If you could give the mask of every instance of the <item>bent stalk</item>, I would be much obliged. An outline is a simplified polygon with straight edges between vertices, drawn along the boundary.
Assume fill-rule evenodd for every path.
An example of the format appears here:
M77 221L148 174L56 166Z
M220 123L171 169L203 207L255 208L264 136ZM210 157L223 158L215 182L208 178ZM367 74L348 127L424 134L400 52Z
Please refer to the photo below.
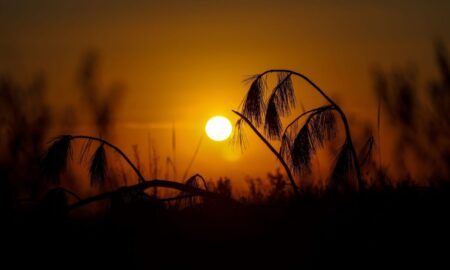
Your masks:
M250 127L269 149L277 158L279 160L286 172L295 194L299 198L300 194L299 190L291 173L289 167L286 162L283 158L275 149L264 137L256 128L245 116L238 112L234 110L231 111L236 114L247 123Z

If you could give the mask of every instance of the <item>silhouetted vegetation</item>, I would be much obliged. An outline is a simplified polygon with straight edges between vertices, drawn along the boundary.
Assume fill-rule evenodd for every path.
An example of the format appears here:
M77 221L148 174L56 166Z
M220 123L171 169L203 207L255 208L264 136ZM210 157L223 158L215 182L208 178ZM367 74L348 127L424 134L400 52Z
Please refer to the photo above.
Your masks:
M377 70L375 81L381 107L379 114L389 120L396 132L396 166L407 173L396 178L386 170L387 164L376 158L377 145L373 136L356 149L353 142L347 117L339 106L303 74L286 70L270 70L253 77L236 124L238 142L243 143L242 130L244 124L249 126L278 158L283 168L267 174L266 178L231 179L227 177L208 181L198 173L182 181L159 179L158 155L153 147L149 168L150 179L144 176L137 146L132 160L108 138L114 105L113 90L104 100L97 95L96 73L97 59L91 55L83 62L79 82L91 111L99 136L65 134L55 138L44 148L51 122L51 112L45 101L45 80L41 76L29 87L22 87L4 76L0 82L1 140L0 181L2 224L2 263L16 268L44 266L48 268L118 268L135 269L184 267L189 268L323 268L410 267L423 263L427 268L448 267L447 256L450 237L447 214L450 203L449 167L450 163L450 120L447 108L450 104L450 71L445 47L438 43L437 56L440 78L430 81L423 97L410 75L402 71L391 75ZM327 187L316 185L298 185L294 178L312 173L311 162L319 147L327 147L327 142L341 139L338 135L340 122L344 128L344 132ZM304 78L329 103L294 116L283 129L281 118L289 116L296 103L292 77ZM70 173L70 165L78 160L87 166L92 192L86 195L67 183L81 181ZM425 174L408 174L411 164L401 163L407 154L414 157L413 166L419 164ZM275 74L279 80L269 93L265 76ZM128 166L116 168L111 161L115 154ZM237 180L247 184L246 191L238 190ZM121 171L123 181L116 181L114 171ZM277 141L282 146L277 151L269 141ZM173 176L175 154L172 153ZM175 153L175 133L172 146ZM129 167L133 174L126 173Z
M349 172L355 170L358 188L364 188L364 183L362 179L360 165L352 139L347 118L342 109L328 95L306 76L300 73L288 70L269 70L249 78L251 84L243 103L241 113L234 111L240 118L236 123L235 139L242 147L244 140L242 133L242 125L247 124L258 136L280 161L286 172L295 194L299 197L299 190L293 176L292 171L298 175L311 171L311 159L318 147L323 147L326 141L334 139L337 133L336 112L343 124L345 132L345 138L337 157L335 166L330 179L332 188L343 187L351 187ZM291 77L297 77L306 81L326 100L328 104L303 112L297 116L283 129L281 117L289 116L296 102L295 91ZM272 90L268 91L267 77L272 74L278 75L278 81ZM278 152L268 140L281 140L281 145ZM262 126L265 137L257 130Z
M436 42L436 59L439 77L426 81L425 86L420 86L417 71L413 66L403 70L398 69L391 73L376 70L374 76L376 93L381 103L384 115L395 129L395 163L397 170L401 171L403 175L407 175L412 166L416 168L421 178L426 178L432 181L439 181L450 178L450 118L449 114L450 102L450 71L447 50L442 42Z
M18 84L6 76L0 76L0 105L1 137L0 170L2 182L2 190L5 191L5 195L10 194L15 198L28 194L31 198L36 199L47 185L39 175L39 162L45 141L46 133L52 121L48 104L45 103L46 87L46 81L42 75L38 75L30 85L24 86Z

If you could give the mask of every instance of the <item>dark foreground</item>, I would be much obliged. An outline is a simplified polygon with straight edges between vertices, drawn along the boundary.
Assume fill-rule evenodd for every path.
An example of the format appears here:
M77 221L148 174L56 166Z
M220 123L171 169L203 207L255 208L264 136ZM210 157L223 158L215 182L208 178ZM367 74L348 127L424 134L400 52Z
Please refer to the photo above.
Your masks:
M450 193L448 188L416 188L409 187L365 192L365 194L329 195L316 196L304 195L297 201L285 201L256 205L232 205L210 201L182 209L168 208L159 203L148 201L140 201L115 207L95 217L82 217L80 209L63 218L44 207L22 207L13 211L5 210L8 221L2 221L2 264L15 269L30 267L37 269L95 268L150 269L175 269L179 267L202 269L230 268L235 269L264 269L319 268L332 267L338 269L344 268L417 267L448 269L450 265L450 224L449 217Z

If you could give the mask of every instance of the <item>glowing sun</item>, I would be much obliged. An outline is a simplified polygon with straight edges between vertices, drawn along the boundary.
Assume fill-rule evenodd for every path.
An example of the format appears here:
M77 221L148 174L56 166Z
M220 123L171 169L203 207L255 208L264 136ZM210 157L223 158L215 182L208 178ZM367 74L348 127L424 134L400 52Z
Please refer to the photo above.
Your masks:
M214 140L215 141L222 141L228 138L230 135L232 131L232 126L230 121L226 118L222 116L217 116L210 118L207 122L205 128L206 133L210 139Z

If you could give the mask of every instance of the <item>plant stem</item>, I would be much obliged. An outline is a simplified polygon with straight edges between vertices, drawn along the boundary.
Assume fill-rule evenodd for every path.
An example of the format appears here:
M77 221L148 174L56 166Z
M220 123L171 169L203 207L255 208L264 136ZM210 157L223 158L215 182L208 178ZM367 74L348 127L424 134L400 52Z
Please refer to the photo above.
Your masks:
M362 180L361 172L357 154L352 140L349 125L347 119L340 107L336 106L336 110L340 115L344 125L346 131L348 143L349 143L351 152L352 152L353 157L353 161L356 172L358 187L360 191L364 191L365 190L365 186L363 181Z
M81 200L69 206L68 210L70 211L82 206L98 201L112 198L112 197L123 192L128 192L143 191L146 189L153 187L159 187L170 188L178 190L192 194L194 196L201 196L209 198L228 202L237 203L234 199L227 198L213 192L194 187L181 183L173 181L167 180L161 180L155 179L150 181L145 180L140 183L131 186L123 187L117 189L113 191L107 192L87 198L88 199Z
M264 137L256 128L245 116L238 112L234 110L232 110L232 111L245 121L255 133L264 143L278 159L284 168L286 172L290 182L293 188L295 194L298 198L300 195L300 193L293 177L287 164L283 158L275 149Z
M202 135L200 137L198 144L192 157L183 175L183 176L182 180L185 181L190 169L192 166L197 156L200 149L201 143L202 145L203 137L203 132Z
M329 105L327 106L321 107L309 110L304 112L298 116L292 121L288 124L284 130L283 134L286 134L287 130L297 121L302 117L310 113L313 114L314 114L319 111L324 111L329 109L333 109L333 105Z
M82 135L74 135L76 136L71 136L71 139L84 139L96 141L104 144L108 146L113 149L126 160L126 162L130 165L137 175L139 179L139 182L143 182L146 180L145 179L141 173L137 168L125 154L116 146L103 139L95 137Z
M312 85L314 89L322 95L330 104L334 106L336 111L338 112L341 117L346 132L346 136L353 156L353 161L356 172L358 187L360 190L364 190L364 184L362 180L361 172L359 163L357 155L353 143L351 136L349 125L346 117L344 113L340 107L322 90L311 80L306 76L300 73L289 70L281 69L271 69L273 70L268 70L260 74L259 77L261 77L268 73L281 72L287 72L297 76L303 79L311 85Z

